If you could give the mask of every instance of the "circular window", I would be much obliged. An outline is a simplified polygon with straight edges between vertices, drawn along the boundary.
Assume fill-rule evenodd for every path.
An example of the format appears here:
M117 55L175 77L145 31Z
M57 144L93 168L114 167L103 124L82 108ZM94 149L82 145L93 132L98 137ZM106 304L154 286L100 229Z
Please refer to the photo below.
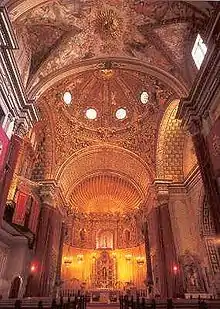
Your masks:
M89 119L93 120L97 118L97 111L93 108L88 108L86 111L86 117Z
M117 119L121 120L125 119L125 118L127 114L126 109L122 108L120 108L116 111L115 115Z
M63 94L63 99L66 105L67 103L67 105L71 104L72 99L72 95L71 92L67 91Z
M149 94L145 91L144 90L141 94L140 99L142 104L147 104L149 99Z

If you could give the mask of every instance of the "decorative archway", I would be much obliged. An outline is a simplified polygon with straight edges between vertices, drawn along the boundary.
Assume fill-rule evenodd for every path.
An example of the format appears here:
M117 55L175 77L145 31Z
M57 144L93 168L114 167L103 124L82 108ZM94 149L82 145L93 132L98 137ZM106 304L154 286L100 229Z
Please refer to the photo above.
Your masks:
M70 189L81 180L89 175L100 172L108 172L117 174L127 178L135 186L142 196L145 195L152 180L153 180L151 167L146 164L140 157L130 151L120 147L110 145L109 143L104 145L99 145L86 148L75 153L67 159L57 172L56 179L57 182L61 187L65 196L69 194Z
M20 276L18 276L14 278L11 284L11 286L9 294L9 298L18 298L20 289L21 288L22 280Z

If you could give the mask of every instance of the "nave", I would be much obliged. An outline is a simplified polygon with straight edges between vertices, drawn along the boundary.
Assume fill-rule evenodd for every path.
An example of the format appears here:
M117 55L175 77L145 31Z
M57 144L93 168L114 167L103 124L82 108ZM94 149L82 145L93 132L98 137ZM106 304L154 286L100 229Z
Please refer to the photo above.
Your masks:
M0 305L34 306L42 299L49 308L54 297L73 295L91 295L92 301L87 306L106 306L120 295L139 295L156 301L157 306L167 308L167 299L173 299L174 306L206 306L197 298L206 299L212 307L220 296L220 84L219 76L220 58L220 1L61 0L1 0L0 7Z

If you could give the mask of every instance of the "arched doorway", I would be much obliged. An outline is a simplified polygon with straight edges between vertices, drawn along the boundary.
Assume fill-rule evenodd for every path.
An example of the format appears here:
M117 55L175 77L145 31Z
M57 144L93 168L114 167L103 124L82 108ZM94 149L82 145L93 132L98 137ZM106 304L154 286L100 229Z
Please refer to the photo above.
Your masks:
M10 291L9 296L9 298L18 298L18 296L21 284L21 279L18 275L17 278L16 276L12 282Z
M33 295L32 296L33 286L34 277L32 274L28 276L27 281L25 292L24 297L32 297Z

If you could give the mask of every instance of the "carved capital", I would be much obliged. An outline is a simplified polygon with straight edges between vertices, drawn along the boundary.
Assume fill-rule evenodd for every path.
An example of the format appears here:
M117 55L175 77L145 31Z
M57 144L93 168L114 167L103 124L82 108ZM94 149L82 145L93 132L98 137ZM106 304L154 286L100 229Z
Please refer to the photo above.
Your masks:
M20 120L16 120L15 123L14 129L14 133L21 138L23 138L28 132L28 125L24 122Z
M55 184L55 183L51 182L53 183L43 183L41 188L40 191L40 195L43 203L48 205L52 207L55 207L55 205L57 198L57 188Z
M169 186L171 183L171 181L163 180L155 180L154 185L155 185L156 197L158 205L160 205L167 204L169 201Z
M193 135L193 136L198 134L201 133L202 129L202 122L198 119L192 119L189 124L188 127L188 129L191 135Z

